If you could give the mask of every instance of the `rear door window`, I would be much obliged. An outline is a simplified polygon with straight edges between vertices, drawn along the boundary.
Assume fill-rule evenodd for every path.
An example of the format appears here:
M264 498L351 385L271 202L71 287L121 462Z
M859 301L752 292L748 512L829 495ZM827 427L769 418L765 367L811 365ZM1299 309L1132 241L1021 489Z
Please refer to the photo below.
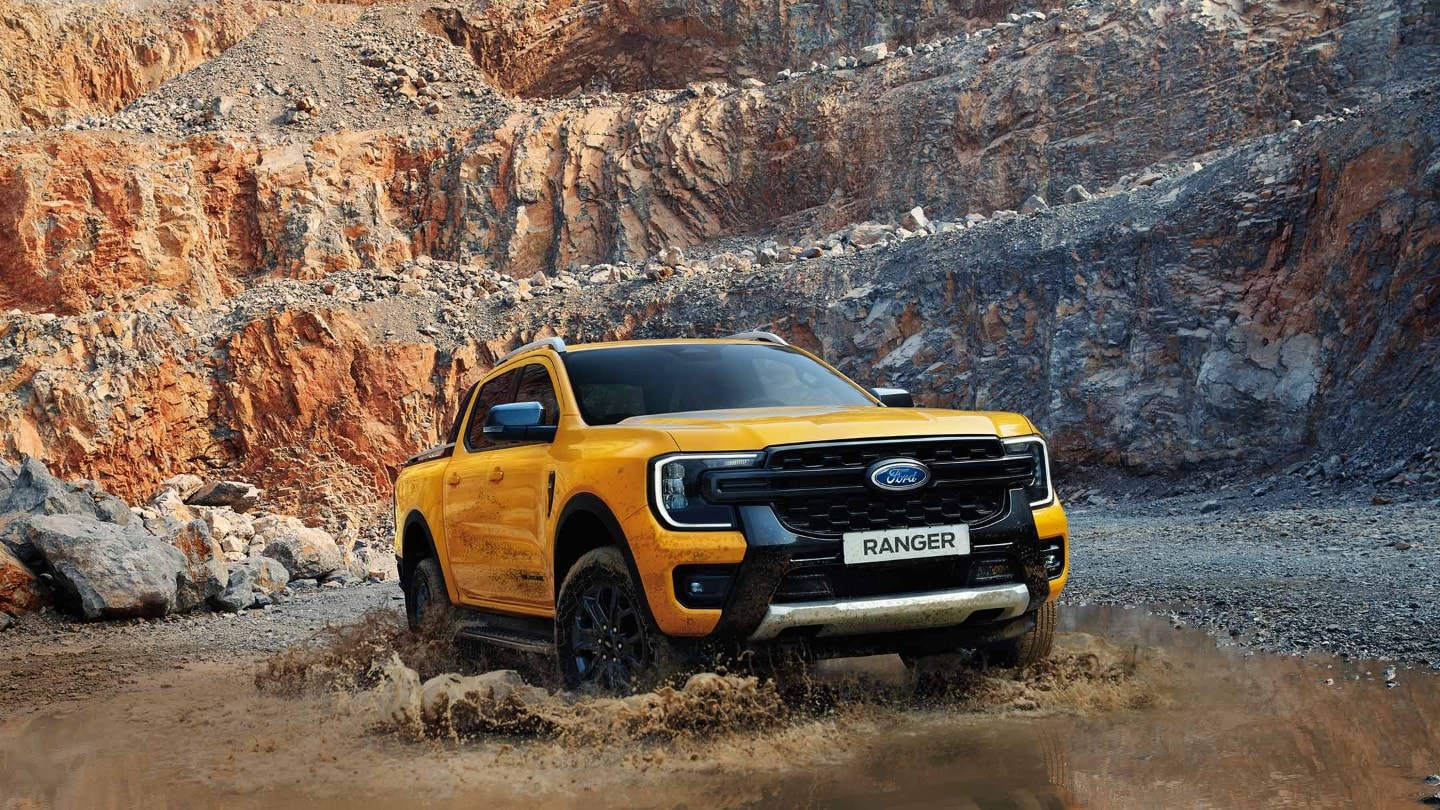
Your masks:
M519 375L519 370L511 370L483 384L476 395L476 402L467 425L465 440L466 449L472 452L495 448L498 444L485 438L483 428L487 414L492 407L514 401L513 394Z

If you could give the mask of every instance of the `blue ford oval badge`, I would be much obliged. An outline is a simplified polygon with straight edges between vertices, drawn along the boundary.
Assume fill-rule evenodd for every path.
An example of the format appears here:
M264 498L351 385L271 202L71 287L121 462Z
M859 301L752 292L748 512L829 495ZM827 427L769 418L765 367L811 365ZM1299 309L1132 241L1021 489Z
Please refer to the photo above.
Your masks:
M879 461L871 466L867 472L869 482L878 489L889 491L907 491L921 488L930 481L931 475L929 468L922 463L911 459L898 458Z

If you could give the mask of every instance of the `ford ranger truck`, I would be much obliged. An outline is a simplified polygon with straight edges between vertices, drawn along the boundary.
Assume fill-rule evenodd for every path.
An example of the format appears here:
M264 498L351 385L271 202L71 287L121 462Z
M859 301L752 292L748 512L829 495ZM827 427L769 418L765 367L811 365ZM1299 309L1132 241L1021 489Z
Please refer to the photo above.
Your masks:
M508 353L464 398L447 443L408 460L395 481L396 553L411 626L438 610L457 636L555 656L567 685L621 691L704 649L798 650L811 657L898 653L909 662L964 649L1012 666L1047 656L1056 627L1056 602L1068 575L1067 522L1051 482L1046 442L1026 418L1017 414L917 408L904 390L863 388L818 358L773 335L756 332L724 339L632 341L570 346L553 337Z

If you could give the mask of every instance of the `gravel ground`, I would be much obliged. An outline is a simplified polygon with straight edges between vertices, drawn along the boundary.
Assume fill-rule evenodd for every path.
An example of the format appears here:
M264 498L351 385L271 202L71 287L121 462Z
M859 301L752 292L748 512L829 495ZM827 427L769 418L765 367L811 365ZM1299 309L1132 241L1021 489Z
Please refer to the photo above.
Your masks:
M337 589L303 589L285 603L238 614L198 613L159 620L85 624L53 612L23 617L0 638L0 718L72 701L90 701L130 688L148 675L201 663L254 667L265 655L307 638L328 624L345 624L374 608L397 604L401 594L395 583L376 583Z
M1317 652L1440 667L1440 507L1429 499L1377 506L1368 493L1323 491L1319 496L1295 484L1287 490L1254 496L1250 487L1234 487L1232 492L1182 495L1128 502L1101 497L1069 509L1072 531L1072 578L1063 598L1068 603L1152 604L1171 610L1177 626L1195 625L1244 645L1286 654Z

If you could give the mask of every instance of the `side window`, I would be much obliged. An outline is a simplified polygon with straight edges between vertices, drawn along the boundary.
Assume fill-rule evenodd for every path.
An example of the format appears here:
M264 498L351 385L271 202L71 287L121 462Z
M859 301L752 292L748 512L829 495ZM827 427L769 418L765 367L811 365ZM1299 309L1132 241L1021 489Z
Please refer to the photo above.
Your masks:
M483 429L486 416L491 407L513 401L512 396L519 370L512 370L484 383L476 394L476 402L466 428L465 445L470 452L492 448L496 444L485 439Z
M544 408L544 425L553 426L558 425L559 405L554 386L549 373L545 366L538 364L533 364L523 367L524 374L513 402L539 402Z

